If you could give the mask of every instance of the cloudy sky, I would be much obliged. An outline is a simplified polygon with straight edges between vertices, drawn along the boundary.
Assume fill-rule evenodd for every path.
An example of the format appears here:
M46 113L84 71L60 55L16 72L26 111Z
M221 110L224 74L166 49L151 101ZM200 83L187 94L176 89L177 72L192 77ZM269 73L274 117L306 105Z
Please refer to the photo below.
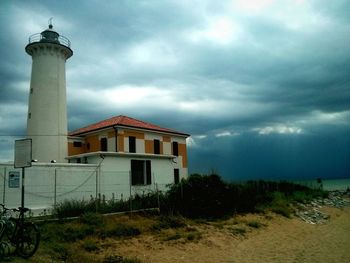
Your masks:
M139 1L13 1L1 0L0 8L0 161L13 160L13 141L25 135L31 59L24 51L29 36L47 28L49 18L53 17L54 29L70 39L74 53L67 63L68 117L70 130L117 115L125 115L192 134L188 144L190 173L216 171L227 179L266 178L283 178L350 177L350 3L346 0L250 0L214 1L207 0Z

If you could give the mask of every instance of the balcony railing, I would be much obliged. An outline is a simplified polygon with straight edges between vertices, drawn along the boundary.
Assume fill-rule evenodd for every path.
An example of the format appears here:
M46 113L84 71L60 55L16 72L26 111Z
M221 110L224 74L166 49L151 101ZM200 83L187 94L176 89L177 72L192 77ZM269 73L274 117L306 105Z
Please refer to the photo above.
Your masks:
M42 34L41 33L37 33L32 35L29 37L29 44L37 42L41 42L52 43L60 44L66 46L70 48L71 44L70 40L67 38L63 36L59 35L57 39L53 40L52 39L44 38Z

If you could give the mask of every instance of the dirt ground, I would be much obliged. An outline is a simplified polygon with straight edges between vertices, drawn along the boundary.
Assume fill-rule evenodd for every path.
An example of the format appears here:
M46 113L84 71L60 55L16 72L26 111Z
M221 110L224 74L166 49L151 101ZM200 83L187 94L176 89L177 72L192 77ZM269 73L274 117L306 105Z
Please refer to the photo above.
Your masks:
M330 220L327 224L314 225L308 224L297 218L289 219L274 215L270 216L248 215L239 218L237 223L237 218L233 221L228 220L219 224L200 224L197 228L203 235L198 241L191 242L178 240L164 242L150 235L143 235L139 237L117 243L108 249L110 254L116 251L119 255L136 257L143 262L161 263L180 262L233 262L281 262L285 263L294 262L320 262L350 262L350 206L343 209L333 208L323 208L323 211L330 215ZM259 222L265 225L260 227L246 227L246 233L242 235L232 234L232 229L242 229L241 222Z
M276 262L286 263L299 262L335 263L350 262L350 206L341 209L325 207L320 210L330 215L330 221L324 224L312 225L294 217L290 219L274 214L261 215L253 214L233 217L226 220L210 222L205 221L199 222L190 222L188 227L177 229L164 229L159 232L146 232L136 237L123 239L104 239L99 241L99 250L90 252L84 251L79 244L75 246L77 258L72 258L67 262L103 262L107 256L118 255L130 259L137 258L133 262L152 263L171 263L175 262L202 263L208 262L212 263L221 262L235 263ZM51 256L44 253L43 246L28 262L65 262L53 260ZM132 219L139 224L150 224L155 223L150 219L140 217ZM16 257L12 262L27 262ZM78 257L82 252L84 257Z

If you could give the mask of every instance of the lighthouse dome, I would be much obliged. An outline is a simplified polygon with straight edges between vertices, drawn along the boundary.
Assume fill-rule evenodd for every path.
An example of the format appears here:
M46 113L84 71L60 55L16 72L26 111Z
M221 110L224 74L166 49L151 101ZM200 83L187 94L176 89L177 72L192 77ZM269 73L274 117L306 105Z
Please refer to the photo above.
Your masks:
M44 30L46 31L41 32L41 38L40 42L48 42L60 44L59 39L59 34L53 30L51 29L53 28L51 24L50 24L48 29Z

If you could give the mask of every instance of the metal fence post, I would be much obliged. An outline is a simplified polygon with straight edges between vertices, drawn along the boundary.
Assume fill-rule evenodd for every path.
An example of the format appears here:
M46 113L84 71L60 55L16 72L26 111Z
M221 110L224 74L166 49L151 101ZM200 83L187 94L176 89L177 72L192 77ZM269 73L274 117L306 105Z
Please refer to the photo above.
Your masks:
M158 185L156 182L156 188L157 198L157 202L159 211L160 213L160 201L159 192Z
M129 171L129 198L130 208L130 212L132 212L132 178L131 171Z
M96 187L95 191L96 189L95 198L96 212L98 212L98 201L99 203L98 198L98 171L96 168L96 180L95 185L96 183Z
M5 198L6 194L5 196L6 186L6 167L4 167L4 180L3 195L3 203L5 206Z
M57 202L57 168L55 168L54 175L54 208L56 208Z

